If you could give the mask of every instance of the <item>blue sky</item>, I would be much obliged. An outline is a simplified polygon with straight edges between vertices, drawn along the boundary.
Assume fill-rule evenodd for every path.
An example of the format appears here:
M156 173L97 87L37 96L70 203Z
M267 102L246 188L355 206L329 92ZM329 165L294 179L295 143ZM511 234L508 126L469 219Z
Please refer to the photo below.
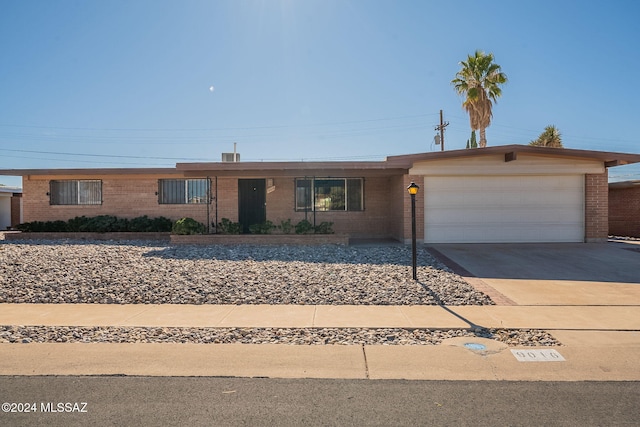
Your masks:
M219 161L221 152L231 152L236 141L243 160L379 160L389 155L435 151L433 140L441 108L449 125L445 135L446 149L463 149L470 134L468 118L450 82L466 56L477 49L493 53L509 80L495 109L492 125L487 129L488 145L527 144L551 124L558 127L568 148L640 153L637 123L640 116L635 85L640 64L638 55L640 3L633 1L515 1L289 0L169 1L162 0L46 1L1 1L0 7L0 168L169 167L183 161ZM640 179L638 165L610 169L612 180ZM20 178L0 177L1 184L20 185Z

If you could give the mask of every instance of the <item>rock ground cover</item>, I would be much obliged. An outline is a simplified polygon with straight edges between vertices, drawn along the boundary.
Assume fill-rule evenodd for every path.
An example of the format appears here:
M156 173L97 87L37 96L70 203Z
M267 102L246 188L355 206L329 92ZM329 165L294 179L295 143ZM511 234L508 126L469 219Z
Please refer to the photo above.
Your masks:
M410 246L338 246L332 245L308 247L220 246L173 246L145 241L115 242L68 241L38 241L15 243L0 241L0 303L225 304L420 305L481 305L494 304L489 297L476 290L421 248L418 252L418 284L411 279ZM560 345L553 337L544 331L491 329L449 330L383 328L196 328L15 326L0 326L0 343L61 342L118 342L263 343L306 345L328 344L401 345L435 345L448 338L462 336L491 338L512 345Z
M0 326L0 343L56 342L61 343L73 342L96 343L178 343L223 344L239 343L244 344L332 345L436 345L449 338L460 337L477 337L494 339L510 346L556 346L560 344L545 331L533 330L481 329L471 330L458 329L450 330L386 328L189 328L167 327L63 327L33 326Z
M211 304L378 305L483 305L494 304L489 297L476 290L421 248L418 253L418 283L412 280L410 269L411 252L408 246L385 246L359 247L330 245L310 247L266 246L163 246L142 242L115 243L38 241L27 244L0 243L0 303Z

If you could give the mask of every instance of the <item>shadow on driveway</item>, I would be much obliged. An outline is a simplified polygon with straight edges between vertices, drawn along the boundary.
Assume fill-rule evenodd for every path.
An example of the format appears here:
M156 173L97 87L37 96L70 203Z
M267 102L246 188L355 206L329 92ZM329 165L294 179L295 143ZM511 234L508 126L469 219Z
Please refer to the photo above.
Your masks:
M618 242L582 244L581 243L501 244L435 244L430 246L478 278L518 279L531 280L557 280L624 283L640 285L640 251L636 251L640 246Z

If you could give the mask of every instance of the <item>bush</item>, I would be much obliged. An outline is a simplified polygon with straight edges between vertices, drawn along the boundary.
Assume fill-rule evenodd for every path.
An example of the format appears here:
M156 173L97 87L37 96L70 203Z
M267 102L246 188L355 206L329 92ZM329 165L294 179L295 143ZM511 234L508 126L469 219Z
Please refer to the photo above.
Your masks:
M287 219L286 221L281 221L280 225L277 227L285 234L291 234L294 228L293 223L292 225L291 219Z
M333 222L323 222L313 228L316 234L333 234L334 232L332 228Z
M167 218L163 217L159 217L151 219L145 215L143 216L134 218L128 222L128 227L129 231L144 232L149 232L153 231L160 232L162 231L167 232L172 231L173 222Z
M65 222L60 220L43 222L37 221L21 224L15 227L19 230L25 232L96 232L100 233L109 232L167 232L171 231L173 223L168 218L160 217L151 219L146 216L135 218L130 220L107 215L100 215L102 216L90 217L82 216L73 218Z
M72 232L85 232L89 230L85 229L89 219L85 216L80 216L82 217L74 217L74 218L67 221L67 231Z
M151 231L158 232L169 232L172 230L173 222L168 218L162 216L151 219Z
M105 215L102 215L91 218L88 218L85 231L102 233L109 232L119 231L117 227L118 218L114 216Z
M311 234L314 232L314 228L312 224L307 220L301 220L301 221L295 225L295 233L298 234Z
M254 224L248 227L251 234L270 234L276 227L272 222L267 220L267 221L261 224Z
M176 221L172 228L172 233L180 235L184 235L203 234L205 230L205 225L197 221L192 218L183 218Z
M217 232L221 234L240 234L241 228L240 224L236 222L233 222L227 218L222 218L221 221L217 225Z

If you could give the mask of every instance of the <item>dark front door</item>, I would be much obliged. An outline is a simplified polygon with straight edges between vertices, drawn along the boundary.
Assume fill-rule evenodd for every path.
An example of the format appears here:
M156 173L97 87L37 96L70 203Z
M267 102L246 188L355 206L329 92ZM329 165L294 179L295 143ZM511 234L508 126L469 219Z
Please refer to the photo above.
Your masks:
M261 224L266 221L266 179L238 179L239 199L239 221L243 233L249 233L249 225Z

